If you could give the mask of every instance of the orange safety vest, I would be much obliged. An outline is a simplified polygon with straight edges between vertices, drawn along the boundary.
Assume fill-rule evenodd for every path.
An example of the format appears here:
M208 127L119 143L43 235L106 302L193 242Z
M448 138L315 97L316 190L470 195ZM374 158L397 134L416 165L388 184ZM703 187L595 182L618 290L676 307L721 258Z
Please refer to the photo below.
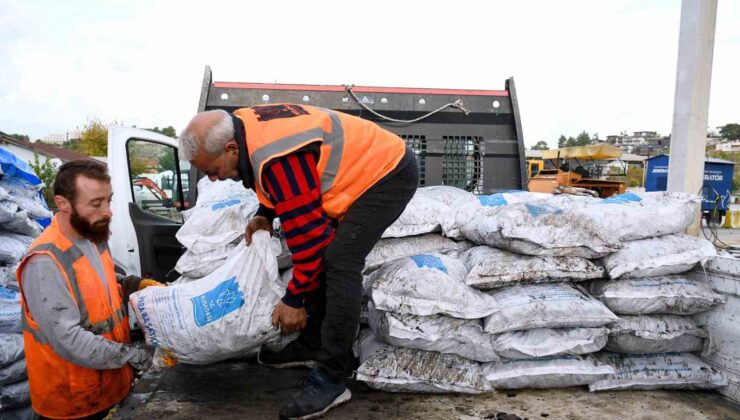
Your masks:
M330 218L341 219L353 202L372 186L395 168L404 155L406 147L404 141L394 134L369 121L336 111L310 106L286 104L272 104L239 109L233 113L244 123L248 153L253 170L255 191L261 203L270 208L274 208L262 183L262 172L268 163L276 158L287 155L312 143L320 145L320 156L316 167L320 178L323 208Z
M62 419L88 416L101 411L121 401L129 392L133 383L133 369L128 365L115 369L96 370L73 364L56 353L43 332L30 314L23 294L22 273L27 262L33 255L44 254L53 259L66 282L70 293L79 308L82 328L115 342L130 343L128 319L124 311L122 290L116 280L113 261L106 243L98 246L110 296L110 300L93 265L71 241L63 235L56 216L51 224L32 244L29 251L20 264L16 273L21 288L22 322L28 378L33 409L42 416Z

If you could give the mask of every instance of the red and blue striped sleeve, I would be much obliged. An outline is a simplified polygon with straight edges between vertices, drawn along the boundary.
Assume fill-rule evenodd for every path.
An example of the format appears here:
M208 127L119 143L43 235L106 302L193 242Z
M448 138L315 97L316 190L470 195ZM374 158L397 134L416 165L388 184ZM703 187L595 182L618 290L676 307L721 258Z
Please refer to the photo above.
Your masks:
M292 307L303 307L303 294L316 290L319 286L318 278L323 269L323 252L334 238L335 233L331 221L323 209L316 157L315 153L303 151L281 157L269 165L263 172L263 182L282 225L287 244L292 254L293 276L288 285L282 301Z

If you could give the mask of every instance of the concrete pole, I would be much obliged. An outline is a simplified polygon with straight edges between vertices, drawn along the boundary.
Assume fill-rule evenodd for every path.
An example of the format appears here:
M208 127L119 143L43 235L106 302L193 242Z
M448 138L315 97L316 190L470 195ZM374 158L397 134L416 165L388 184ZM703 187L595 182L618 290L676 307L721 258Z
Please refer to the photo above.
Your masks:
M669 169L667 191L699 194L702 187L708 122L708 113L717 6L717 0L682 0L677 70L673 122L671 136ZM697 214L697 220L689 229L688 234L698 235L701 227Z

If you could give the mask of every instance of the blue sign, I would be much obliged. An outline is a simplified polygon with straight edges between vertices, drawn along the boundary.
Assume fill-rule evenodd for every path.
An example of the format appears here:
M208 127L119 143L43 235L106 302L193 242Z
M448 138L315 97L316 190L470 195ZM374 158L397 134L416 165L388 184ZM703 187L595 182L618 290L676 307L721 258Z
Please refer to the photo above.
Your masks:
M194 306L194 316L196 324L201 327L213 322L238 309L244 304L244 297L236 281L237 277L234 276L229 279L224 281L210 291L202 295L191 298Z
M542 215L553 214L559 214L563 213L563 210L557 207L549 205L543 205L525 204L528 211L533 217L538 217Z
M480 204L486 207L498 207L503 206L508 204L507 200L506 200L502 194L498 193L497 194L485 195L478 196Z
M711 211L715 209L722 211L727 210L732 196L732 184L734 169L734 164L731 162L726 162L716 159L707 158L704 164L704 177L703 188L701 192L703 197L702 206L702 211ZM669 155L658 155L647 160L645 187L645 191L667 191L667 185L669 162Z
M439 257L432 255L417 255L409 257L417 264L415 265L420 268L426 267L438 270L446 274L448 273L447 269Z

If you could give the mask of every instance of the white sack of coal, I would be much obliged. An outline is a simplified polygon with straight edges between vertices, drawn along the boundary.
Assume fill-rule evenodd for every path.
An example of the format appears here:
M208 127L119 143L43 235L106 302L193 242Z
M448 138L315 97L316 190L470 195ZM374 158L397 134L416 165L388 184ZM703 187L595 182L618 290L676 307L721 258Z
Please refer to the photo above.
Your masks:
M198 197L195 206L183 212L184 222L176 234L177 240L190 251L194 253L201 253L221 248L237 240L244 235L245 229L250 217L256 212L259 204L256 194L251 190L246 189L240 182L229 180L212 182L205 177L198 182Z
M0 286L0 334L21 334L21 296L19 292Z
M7 193L3 194L4 192L0 187L0 224L13 220L15 214L18 210L18 205L15 203L6 199L10 196Z
M530 256L524 256L485 246L477 246L462 254L461 258L469 272L466 279L466 284L481 289L491 289L523 284L550 283L568 281L580 281L603 277L603 268L596 265L587 259L576 257Z
M484 332L495 333L543 328L600 327L615 321L619 318L600 302L578 287L563 283L555 284L515 286L508 288L494 290L490 295L496 302L498 310L485 318L484 323Z
M15 213L11 216L11 220L0 223L0 230L18 234L35 238L39 236L43 230L41 225L30 217L27 210L22 210Z
M402 237L419 235L434 232L440 232L444 230L449 229L453 222L453 215L452 210L448 205L441 201L433 199L426 195L417 191L397 220L386 229L382 236L384 238Z
M499 358L493 348L493 343L495 336L483 332L481 319L472 320L453 318L442 315L421 316L379 311L369 301L368 323L375 336L382 341L395 346L452 354L472 360L483 362L497 361Z
M4 367L0 367L0 387L10 384L22 381L27 379L26 366L26 360L27 359L23 358L9 365Z
M131 294L129 305L144 333L148 344L160 348L166 353L185 363L196 364L212 363L256 351L261 345L279 339L280 333L273 330L271 323L272 310L285 292L279 286L279 275L275 256L281 251L277 239L271 239L268 232L259 231L254 234L252 243L248 248L242 241L229 260L215 271L200 280L163 288L147 288Z
M543 328L529 330L508 332L494 336L493 349L500 357L508 359L526 359L559 356L564 355L579 355L592 353L601 350L607 343L609 328L561 328L555 329Z
M661 314L690 315L705 311L725 302L726 298L712 289L706 281L690 279L682 275L669 275L665 276L614 280L600 280L592 282L589 287L592 295L601 301L616 314L634 315L649 314Z
M24 356L24 343L22 334L14 333L10 334L0 333L0 367L2 367L13 363L23 358Z
M596 354L596 358L614 368L616 373L589 385L589 391L636 389L641 390L668 389L687 389L694 390L719 388L727 385L727 380L719 371L691 353L664 353L640 355L627 355L604 352Z
M717 252L712 243L705 239L683 234L676 234L628 242L624 243L622 249L603 258L603 263L611 279L623 278L653 277L681 273L688 271L698 264L704 264L710 259L716 256Z
M439 234L424 234L424 235L396 238L381 239L370 252L366 258L365 267L365 271L369 272L382 265L400 258L409 257L415 255L434 253L446 254L458 250L458 246L456 242Z
M29 383L27 379L23 381L3 386L0 386L0 417L5 418L2 412L9 410L18 408L30 405L31 404Z
M0 231L0 265L13 265L19 262L26 253L34 238L20 234Z
M553 205L548 202L538 202L507 205L499 208L487 208L476 213L471 221L461 227L461 231L465 237L474 242L491 246L519 254L581 257L586 258L595 258L605 256L620 249L620 242L606 231L579 211L580 207L561 206Z
M190 279L199 279L213 272L219 267L230 257L237 245L233 242L222 247L199 253L194 252L190 250L186 250L178 260L174 269L184 276Z
M609 339L605 347L607 351L626 354L640 354L674 352L696 352L703 351L706 356L714 351L707 331L697 326L695 322L689 318L676 315L642 315L636 316L624 315L616 322L609 325Z
M540 193L517 190L510 190L508 191L486 195L455 196L454 199L442 198L451 208L453 212L453 222L451 228L444 230L445 236L457 239L461 239L465 237L461 230L463 226L471 222L478 213L486 209L495 209L509 204L533 202L545 200L553 196L550 194ZM474 226L468 229L473 230Z
M585 207L581 211L596 223L602 226L622 242L680 233L684 232L692 223L701 203L701 198L695 195L670 192L649 192L638 194L629 192L613 196Z
M477 196L472 193L458 187L443 185L423 187L418 188L416 194L441 202L453 208L453 209L464 204L477 201Z
M393 312L425 316L437 314L442 314L458 318L469 319L481 318L496 311L498 307L494 298L465 284L467 271L462 261L440 254L425 254L404 258L385 264L369 275L365 283L376 309Z
M39 193L45 185L41 183L34 185L27 181L19 177L8 177L6 178L0 178L0 188L3 188L7 193L7 200L16 203L19 210L24 210L28 212L29 217L36 219L43 219L53 217L53 212L49 210L44 200ZM6 196L6 194L0 194L0 196Z
M485 379L479 363L454 355L392 346L381 342L368 330L362 330L357 345L360 362L356 375L357 380L365 382L370 388L390 392L439 393L454 393L477 394L491 392L491 387Z
M569 387L587 385L604 378L615 373L614 368L589 356L560 356L540 359L526 360L505 360L483 364L482 369L486 379L494 389L510 389L533 388L541 389Z

